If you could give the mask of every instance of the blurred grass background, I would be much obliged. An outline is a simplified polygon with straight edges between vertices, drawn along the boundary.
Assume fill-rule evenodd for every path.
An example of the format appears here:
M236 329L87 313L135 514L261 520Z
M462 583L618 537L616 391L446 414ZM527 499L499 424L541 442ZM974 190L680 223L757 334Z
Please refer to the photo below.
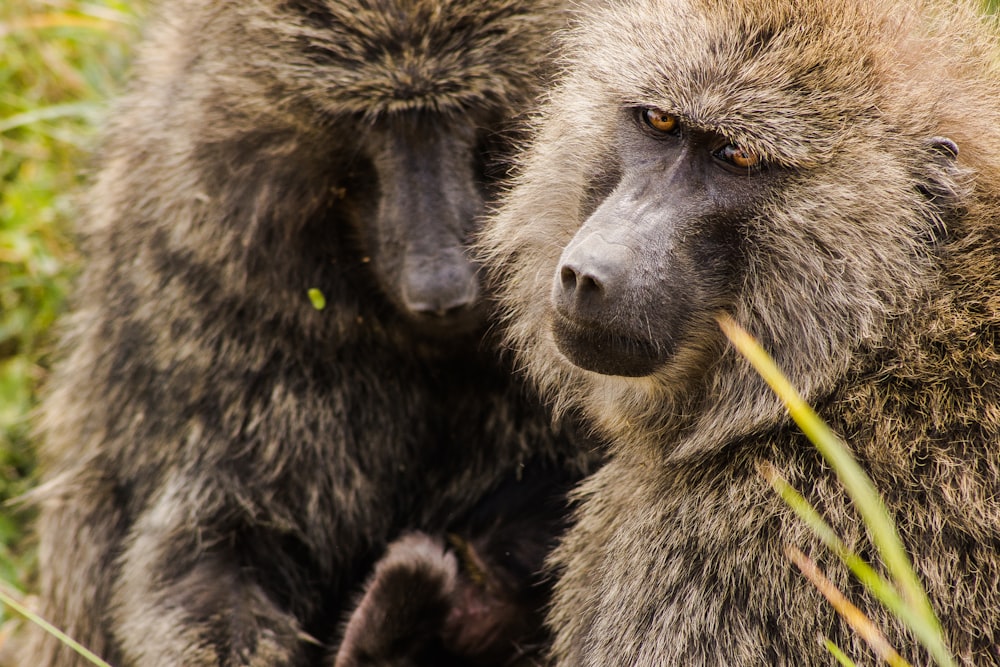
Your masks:
M31 517L8 502L34 483L34 458L27 421L39 382L44 379L51 340L50 327L63 308L78 262L72 239L74 200L86 180L85 167L110 100L122 90L129 63L130 46L137 40L144 3L103 0L0 0L0 504L0 579L20 590L29 580L33 565L33 548L24 538L24 525ZM0 622L6 618L6 610L0 610Z

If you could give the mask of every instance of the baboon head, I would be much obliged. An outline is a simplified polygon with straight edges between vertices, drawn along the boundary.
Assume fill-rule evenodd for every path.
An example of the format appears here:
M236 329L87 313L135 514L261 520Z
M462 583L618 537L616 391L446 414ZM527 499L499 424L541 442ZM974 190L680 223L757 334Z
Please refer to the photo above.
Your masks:
M350 149L337 146L345 171L341 191L366 262L389 301L419 329L439 333L461 331L477 324L482 316L479 268L466 249L509 152L511 122L535 93L549 34L558 19L553 2L388 0L346 4L325 0L296 0L278 5L285 18L261 28L285 33L268 41L289 52L260 65L278 68L277 75L318 113L319 122L334 128Z
M959 230L968 195L968 165L981 154L978 108L971 120L942 81L957 81L958 74L928 55L934 36L948 33L946 13L975 11L957 4L926 25L900 27L922 19L903 3L661 0L595 9L568 38L568 71L548 101L516 186L482 239L509 314L509 337L536 379L560 401L580 401L607 429L661 433L700 418L718 425L713 440L724 441L718 429L745 428L782 415L780 406L724 342L714 317L726 312L757 336L806 395L816 396L845 373L858 349L883 342L897 320L915 309L938 277L936 263L950 237Z

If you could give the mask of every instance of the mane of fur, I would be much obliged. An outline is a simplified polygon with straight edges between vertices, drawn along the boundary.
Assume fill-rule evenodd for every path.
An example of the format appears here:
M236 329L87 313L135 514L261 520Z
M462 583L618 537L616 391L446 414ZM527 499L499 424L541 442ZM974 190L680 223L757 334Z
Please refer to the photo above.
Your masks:
M878 606L774 494L757 470L767 463L808 496L849 545L872 557L863 529L830 469L789 420L784 408L705 316L667 367L645 378L607 377L579 369L564 359L551 338L549 295L559 256L617 172L613 132L625 106L653 106L751 147L784 172L787 179L747 227L745 273L726 311L761 341L794 383L850 445L886 497L961 664L996 664L1000 520L995 484L1000 472L1000 353L1000 80L997 26L973 2L880 0L786 1L643 0L586 11L566 40L564 74L539 115L516 182L481 241L507 313L507 339L524 368L558 407L583 410L613 442L613 460L582 486L578 522L554 558L561 574L552 616L558 665L804 665L831 660L817 638L827 636L861 660L868 650L786 560L783 546L792 543L813 557L916 664L930 663L896 621ZM932 137L949 137L961 150L955 163L934 158Z

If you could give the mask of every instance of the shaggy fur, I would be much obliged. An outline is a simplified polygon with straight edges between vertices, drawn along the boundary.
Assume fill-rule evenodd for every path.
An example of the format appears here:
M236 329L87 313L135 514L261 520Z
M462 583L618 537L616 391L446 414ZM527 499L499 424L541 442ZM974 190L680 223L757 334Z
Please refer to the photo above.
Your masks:
M811 555L917 665L930 661L897 623L869 597L771 490L758 469L768 463L808 497L855 550L873 558L865 532L834 476L760 379L725 341L712 316L724 311L759 339L805 395L847 441L886 499L961 664L1000 663L1000 351L1000 71L995 27L969 2L630 0L585 16L568 38L567 71L545 107L516 185L482 241L509 312L509 339L533 378L561 407L580 407L614 441L612 461L582 486L578 522L553 559L561 572L551 617L559 665L818 665L832 662L819 640L826 635L864 662L872 656L782 553L789 543ZM663 109L689 128L718 134L762 157L766 168L750 181L767 183L738 218L728 258L738 268L721 283L719 298L697 305L667 362L641 378L601 375L571 365L554 342L552 288L563 250L605 197L628 184L630 108ZM719 263L708 261L657 278L663 303L711 278ZM636 220L657 216L653 192L633 203ZM668 253L683 257L684 239Z
M398 287L403 269L433 276L435 241L446 216L455 248L445 253L463 277L473 276L461 249L509 149L505 127L534 96L552 32L564 19L556 3L465 0L180 0L161 4L139 57L130 92L113 115L80 231L87 262L40 416L44 485L39 489L40 613L119 667L330 664L347 606L389 541L408 529L443 535L499 484L515 484L527 474L579 477L595 458L567 432L553 433L548 413L510 375L484 339L481 294L473 283L451 304L425 305ZM54 641L39 634L21 662L41 667L83 664ZM384 237L409 225L428 230L429 248L407 269L403 244ZM311 288L321 289L328 305L317 311L306 295Z

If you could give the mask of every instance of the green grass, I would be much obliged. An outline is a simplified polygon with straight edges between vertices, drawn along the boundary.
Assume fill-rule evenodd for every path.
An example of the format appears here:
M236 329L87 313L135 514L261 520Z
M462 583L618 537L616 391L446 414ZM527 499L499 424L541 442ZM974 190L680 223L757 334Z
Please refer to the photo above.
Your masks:
M927 650L939 667L952 667L955 663L948 650L941 626L890 515L872 481L854 458L848 445L828 427L802 398L759 343L728 316L718 316L718 323L733 344L784 403L791 417L834 470L842 486L868 529L875 551L886 567L887 574L883 575L845 546L833 530L813 507L774 470L766 469L761 471L783 499L893 615L901 621ZM882 660L894 667L910 666L885 640L880 631L829 582L802 553L793 548L789 556ZM847 658L829 639L826 644L834 657L844 665Z
M136 40L141 3L63 0L0 0L0 503L0 574L0 578L20 588L33 568L32 551L23 538L25 515L6 502L32 486L34 454L30 445L27 418L34 405L37 388L45 376L51 340L50 327L63 308L77 264L71 234L75 199L85 178L84 171L109 99L120 91L128 63L130 45Z

